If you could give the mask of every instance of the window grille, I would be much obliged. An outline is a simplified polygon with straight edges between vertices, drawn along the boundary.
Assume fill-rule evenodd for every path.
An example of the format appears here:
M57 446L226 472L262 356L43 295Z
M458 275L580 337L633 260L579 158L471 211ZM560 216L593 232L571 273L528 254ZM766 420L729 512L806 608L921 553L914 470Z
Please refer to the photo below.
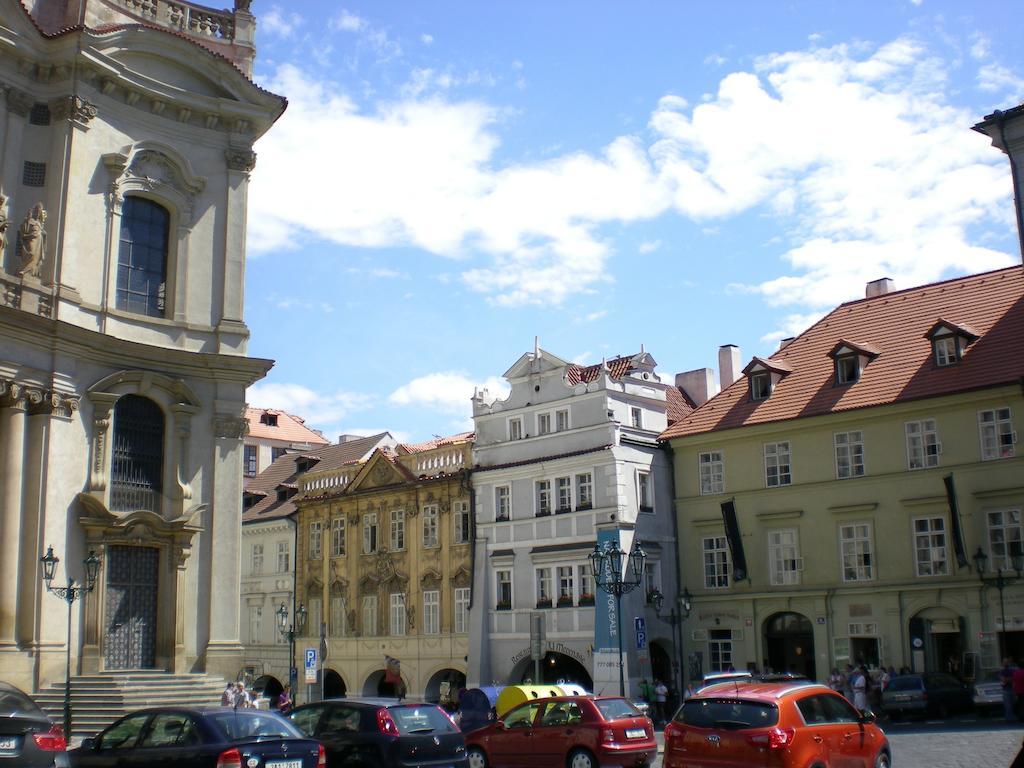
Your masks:
M35 162L31 161L25 161L23 167L23 185L31 187L41 187L45 186L46 174L46 163Z
M33 104L31 108L29 116L29 121L31 125L48 126L51 122L51 115L49 105L43 102Z
M116 303L117 309L150 316L162 317L165 313L165 302L169 222L169 214L166 209L146 199L137 197L126 197L122 209L118 262Z
M159 511L159 498L162 491L164 440L164 415L158 405L147 398L134 395L125 395L119 399L114 409L113 452L111 479L110 508L114 511L133 511L138 510Z

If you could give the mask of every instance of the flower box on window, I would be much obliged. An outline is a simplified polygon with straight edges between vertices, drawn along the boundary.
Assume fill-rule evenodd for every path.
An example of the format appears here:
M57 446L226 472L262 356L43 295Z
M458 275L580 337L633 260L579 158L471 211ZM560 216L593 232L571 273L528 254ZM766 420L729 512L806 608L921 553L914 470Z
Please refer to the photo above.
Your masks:
M498 514L496 517L496 522L505 522L509 521L509 516L506 514Z
M556 510L556 514L563 514L568 513L572 511L572 508L568 506L564 507L561 507Z
M589 593L582 593L579 598L578 606L592 606L595 602L595 598L593 594Z
M584 502L577 505L577 511L589 510L593 508L592 502Z
M552 602L551 598L539 598L537 601L536 606L538 609L545 608L552 608Z
M536 518L537 517L541 517L550 516L551 512L548 510L540 510L535 513Z
M571 595L560 595L557 602L558 607L572 607L573 603L573 599Z
M511 602L507 601L499 601L496 606L496 610L511 610Z

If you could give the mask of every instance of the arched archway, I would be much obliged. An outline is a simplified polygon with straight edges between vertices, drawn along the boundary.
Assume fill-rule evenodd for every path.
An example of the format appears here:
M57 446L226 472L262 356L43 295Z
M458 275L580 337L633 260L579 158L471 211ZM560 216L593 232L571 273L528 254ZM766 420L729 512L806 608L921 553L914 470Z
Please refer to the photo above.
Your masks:
M445 668L436 672L430 677L425 686L423 696L425 701L454 707L458 701L458 692L466 686L466 677L464 673L452 668Z
M540 664L540 680L534 682L535 667L534 662L528 657L519 662L513 669L509 677L509 684L515 685L536 683L542 685L556 685L561 682L577 684L588 691L593 691L593 682L590 672L577 660L565 654L548 650Z
M333 669L325 669L323 680L323 696L325 699L346 697L347 687L341 675Z
M385 669L380 669L370 674L364 683L362 696L383 697L394 697L401 698L405 696L408 684L403 675L400 686L390 683L385 680Z
M252 690L261 692L261 696L269 699L270 706L272 709L277 707L278 698L283 690L283 684L275 677L271 675L265 675L256 679L252 684Z
M649 651L651 680L659 680L671 688L675 688L675 677L672 664L672 658L669 652L661 641L653 640L649 642Z
M780 612L768 617L764 624L765 671L800 673L812 679L816 678L813 627L811 621L802 614L794 612Z
M944 607L934 606L919 611L909 620L909 634L911 669L916 672L943 671L957 675L961 674L960 664L965 649L964 636L964 619L953 611Z

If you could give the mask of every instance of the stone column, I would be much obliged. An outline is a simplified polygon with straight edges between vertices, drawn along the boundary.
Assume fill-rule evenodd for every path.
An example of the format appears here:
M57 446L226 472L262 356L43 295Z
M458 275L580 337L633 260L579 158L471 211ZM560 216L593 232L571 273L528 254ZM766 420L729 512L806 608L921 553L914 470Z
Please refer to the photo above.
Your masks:
M0 382L0 483L0 649L16 647L16 629L18 602L19 547L21 540L25 445L26 409L26 393L23 385L7 382Z
M247 192L249 175L255 166L256 155L250 148L228 148L226 155L228 174L226 209L226 223L223 272L223 293L220 319L218 325L221 336L221 352L243 352L248 332L243 321L247 208Z

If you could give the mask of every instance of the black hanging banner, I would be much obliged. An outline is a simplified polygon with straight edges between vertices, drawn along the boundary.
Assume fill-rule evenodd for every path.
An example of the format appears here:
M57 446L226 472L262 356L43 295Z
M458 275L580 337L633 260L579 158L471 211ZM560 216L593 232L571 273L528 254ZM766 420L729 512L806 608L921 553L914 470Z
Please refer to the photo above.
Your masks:
M723 517L726 535L732 557L733 573L733 581L738 582L747 579L747 569L740 531L733 501L729 500L721 504L721 508Z
M953 475L949 474L943 478L946 490L951 520L951 529L954 551L958 567L962 568L968 566L968 559L965 548L955 491Z

